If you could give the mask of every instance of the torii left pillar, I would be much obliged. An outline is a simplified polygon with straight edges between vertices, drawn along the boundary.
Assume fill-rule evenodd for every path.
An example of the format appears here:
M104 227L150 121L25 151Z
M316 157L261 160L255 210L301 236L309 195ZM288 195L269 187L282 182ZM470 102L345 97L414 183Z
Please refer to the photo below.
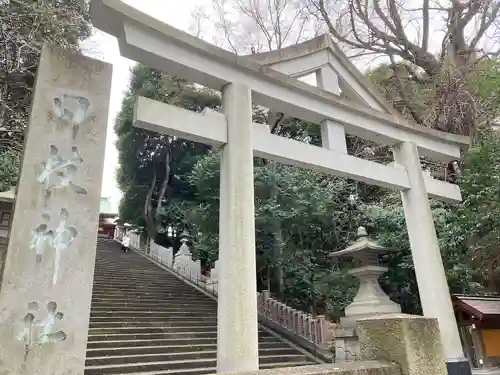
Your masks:
M240 372L258 370L258 342L256 276L255 233L253 158L252 131L252 113L251 90L244 85L233 83L224 87L222 91L223 107L227 125L227 142L222 149L220 179L219 257L220 269L218 277L218 315L217 372Z
M20 178L0 290L0 374L5 375L83 375L84 370L97 236L98 221L112 72L111 65L62 49L45 45L42 50L37 76Z

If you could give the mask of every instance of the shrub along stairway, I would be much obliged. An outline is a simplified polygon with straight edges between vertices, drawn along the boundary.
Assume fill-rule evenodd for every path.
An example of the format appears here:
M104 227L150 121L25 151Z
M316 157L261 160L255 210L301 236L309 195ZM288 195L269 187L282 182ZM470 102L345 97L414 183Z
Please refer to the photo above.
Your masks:
M194 288L135 252L123 253L118 243L112 240L98 239L97 255L92 300L85 375L124 374L178 374L187 375L216 373L217 330L217 304L214 300ZM269 331L261 327L259 331L259 355L261 368L269 368L306 365L314 363L312 357L291 346Z

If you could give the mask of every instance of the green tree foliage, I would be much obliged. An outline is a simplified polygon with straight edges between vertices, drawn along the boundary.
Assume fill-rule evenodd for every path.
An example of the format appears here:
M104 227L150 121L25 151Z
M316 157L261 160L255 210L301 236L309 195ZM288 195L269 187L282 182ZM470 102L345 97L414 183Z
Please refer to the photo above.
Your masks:
M489 292L500 292L500 166L500 132L494 127L479 134L473 147L466 157L466 161L460 181L464 199L462 203L451 211L449 221L452 225L447 228L442 240L447 242L448 248L461 249L469 255L477 278Z
M20 163L19 157L19 153L13 152L9 150L5 150L0 153L0 192L5 191L10 189L10 187L16 184L18 177L18 167Z
M11 0L9 1L0 1L0 188L5 189L8 185L16 182L22 150L22 133L27 125L32 93L42 45L46 41L66 48L77 50L81 41L89 36L91 31L87 0L46 0L42 1L24 0Z
M438 235L440 248L449 286L452 293L498 292L500 288L500 249L499 245L500 209L499 205L500 187L500 136L495 129L478 134L476 142L464 159L462 173L458 182L462 191L463 203L455 205L447 205L433 200L431 205ZM385 280L390 286L390 290L398 290L407 285L411 293L409 312L420 312L418 292L404 219L404 214L398 195L390 192L382 202L364 206L369 220L370 229L382 244L401 250L397 255L385 257L390 270Z
M382 279L382 285L395 301L402 301L406 312L419 312L418 292L399 194L311 171L282 165L256 158L254 164L257 264L259 287L269 289L294 307L317 312L326 309L338 317L350 301L357 286L355 280L343 272L348 265L331 266L328 256L329 252L344 248L353 240L357 227L364 224L382 244L401 250L395 255L387 256L383 260L391 269ZM138 65L134 70L131 84L116 125L120 155L119 183L125 195L120 210L123 219L146 225L152 212L154 232L168 225L188 229L193 238L193 251L205 267L211 267L218 256L218 227L220 155L218 150L209 151L205 146L132 128L133 102L138 94L197 111L207 106L214 108L219 106L219 96L153 70ZM499 142L490 125L498 115L498 63L494 60L479 60L470 85L481 119L476 143L464 159L459 178L465 203L453 206L431 202L451 292L474 292L486 286L492 288L498 269L495 256L495 242L498 236L492 228L498 215L493 197L500 196L495 183ZM414 117L400 91L406 69L398 71L398 82L394 81L395 67L382 66L371 72L370 77L383 94L406 116ZM414 103L411 107L421 117L432 116L436 92L444 84L408 77L405 95L411 91ZM316 145L321 143L319 126L294 119L283 119L273 130L276 134ZM365 158L384 160L390 157L388 150L348 136L348 153ZM270 115L256 106L253 119L260 122L268 122ZM284 294L273 281L278 271L284 286ZM492 217L478 209L481 205L493 208ZM166 181L166 196L161 194Z
M499 89L500 85L499 60L483 60L478 63L472 75L471 84L474 101L479 104L481 116L469 149L463 158L457 182L462 190L463 202L456 205L448 205L437 202L432 202L432 207L443 260L451 293L471 293L477 291L498 291L500 280L498 261L500 258L498 224L498 199L500 193L498 181L499 175L499 157L500 139L495 121L500 113ZM393 290L408 286L412 294L410 311L419 311L418 290L415 279L402 208L398 194L389 193L379 202L365 206L366 211L371 220L373 230L384 244L401 249L401 253L387 259L391 267L387 280ZM401 99L397 86L392 84L392 70L382 65L369 75L389 100L396 104ZM413 85L412 90L416 105L423 116L431 107L434 87L425 84L421 86ZM444 177L438 173L436 177Z
M383 244L400 250L397 254L383 258L391 270L381 279L381 284L394 300L402 302L406 312L420 312L418 292L401 201L398 193L372 188L343 179L326 176L320 173L256 160L254 164L255 182L257 261L261 288L277 289L268 283L277 266L283 268L285 289L283 298L289 303L305 310L319 309L323 303L332 314L339 315L352 296L357 283L344 273L334 274L326 256L329 251L343 249L352 239L358 225L366 225L371 233ZM452 206L437 202L431 202L451 292L457 293L474 292L487 285L497 272L495 252L498 235L490 229L492 217L499 217L494 208L498 204L486 200L500 195L494 182L495 170L499 165L495 152L500 145L492 132L482 132L474 146L465 157L459 182L463 191L464 203ZM210 153L194 166L190 179L196 190L201 204L191 211L193 227L199 234L195 248L200 258L211 264L217 257L219 153ZM473 80L475 99L483 109L482 125L487 127L498 114L499 102L492 99L498 96L498 65L495 60L485 60L478 67ZM389 100L397 104L399 92L391 80L392 69L383 66L372 72L371 77ZM353 138L348 138L349 151L365 158L372 157L383 158L389 156L387 150L379 149ZM294 132L286 136L319 145L318 126L299 122ZM432 86L414 86L415 101L424 115L433 96ZM273 249L275 242L271 217L280 222L281 256L277 257ZM484 204L493 208L492 216L476 209L478 194ZM486 254L473 246L483 249L488 246L488 263L478 254ZM277 189L277 195L268 195L271 180ZM479 189L482 193L474 194L473 189ZM469 197L476 197L472 204ZM485 237L478 240L479 234Z
M117 146L119 157L118 184L124 195L120 205L120 216L123 220L147 227L149 236L155 237L158 232L162 233L167 225L184 226L186 214L183 206L194 197L192 187L186 182L185 176L199 157L209 151L207 146L177 138L133 127L133 113L136 97L142 96L172 104L194 111L201 111L204 107L217 108L220 104L220 97L211 91L197 88L181 80L138 64L132 69L132 78L115 125L115 131L118 137Z
M270 284L272 271L279 267L283 269L285 289L284 301L308 311L321 310L326 306L331 311L340 311L352 295L340 291L352 288L354 280L345 280L341 277L332 274L328 254L332 251L344 248L355 233L363 214L355 204L345 205L356 194L357 185L347 180L326 175L320 172L283 165L264 162L260 159L254 159L257 266L260 289L270 288L272 292L277 292ZM218 227L220 155L216 150L199 159L188 178L196 190L198 205L190 210L190 220L193 232L198 234L193 249L197 256L207 265L212 265L218 255ZM270 217L279 219L282 236L280 245L283 251L278 258L273 250L274 243L273 228L270 224ZM277 194L270 196L268 188L270 179L276 181Z

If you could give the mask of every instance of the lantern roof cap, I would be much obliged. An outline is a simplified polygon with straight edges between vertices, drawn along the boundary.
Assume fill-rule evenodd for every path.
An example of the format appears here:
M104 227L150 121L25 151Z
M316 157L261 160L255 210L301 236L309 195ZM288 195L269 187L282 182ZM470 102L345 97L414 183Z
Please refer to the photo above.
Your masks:
M381 255L389 252L393 252L398 250L379 245L377 242L369 239L368 234L365 227L359 226L357 232L357 240L351 245L344 249L339 251L335 251L331 252L329 256L332 258L345 257L353 257L366 255L370 254L375 255Z

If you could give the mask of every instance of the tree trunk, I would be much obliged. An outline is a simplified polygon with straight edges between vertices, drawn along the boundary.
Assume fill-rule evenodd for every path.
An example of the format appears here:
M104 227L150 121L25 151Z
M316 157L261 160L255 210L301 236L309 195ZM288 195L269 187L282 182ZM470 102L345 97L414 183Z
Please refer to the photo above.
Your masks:
M270 283L274 292L278 299L283 299L284 295L284 276L282 263L283 261L282 257L283 253L282 244L282 232L281 223L274 213L271 215L271 226L274 240L273 243L273 258L274 264L272 268L272 276ZM271 167L271 177L269 187L269 199L277 203L278 199L279 191L277 184L277 165L276 163L265 160L265 164ZM275 112L269 111L267 121L272 134L278 134L281 128L281 123L284 118L284 113L280 112Z
M160 211L163 205L163 201L165 197L167 190L169 182L170 174L170 167L171 157L170 142L167 142L167 143L165 147L165 155L164 159L165 165L165 175L159 194L157 205L156 212Z
M156 172L157 171L153 171L153 175L150 186L147 193L145 201L144 210L144 218L147 224L147 228L148 238L155 238L156 233L156 229L154 216L152 202L152 198L157 179Z
M273 287L274 292L279 299L283 299L284 295L284 279L283 266L282 231L281 224L278 218L273 214L271 218L271 225L274 239L273 244L273 258L274 264L271 283ZM269 166L272 167L272 172L269 190L269 199L272 201L277 202L279 190L277 184L276 171L277 163L270 163Z

